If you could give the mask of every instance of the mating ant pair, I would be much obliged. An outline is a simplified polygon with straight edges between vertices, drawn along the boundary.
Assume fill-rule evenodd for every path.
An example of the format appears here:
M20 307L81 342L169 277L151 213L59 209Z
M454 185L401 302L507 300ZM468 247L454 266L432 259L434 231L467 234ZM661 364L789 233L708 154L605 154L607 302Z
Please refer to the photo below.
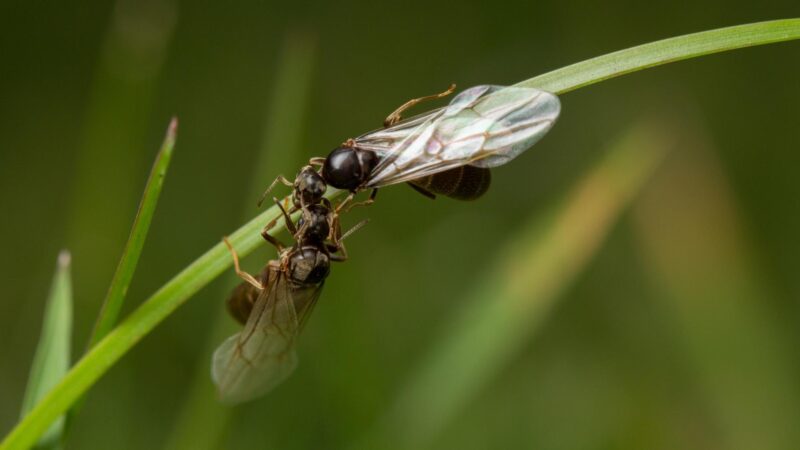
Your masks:
M228 240L224 240L233 257L236 273L244 280L232 293L226 302L229 312L245 328L223 342L214 353L212 361L212 378L218 388L220 399L227 403L237 403L251 399L271 389L282 381L293 371L296 364L295 341L318 299L324 282L330 271L330 261L346 261L347 255L343 240L367 222L362 221L345 233L341 233L339 214L342 204L334 208L328 199L323 197L326 187L319 174L310 165L302 169L293 184L292 207L288 210L277 198L272 199L283 214L266 224L261 235L279 251L279 259L269 261L257 278L240 269L238 256ZM294 240L289 248L268 233L282 216ZM292 219L290 212L301 211L301 216L296 224Z
M372 203L378 188L404 182L428 197L439 195L462 200L478 199L488 190L491 178L490 169L507 163L537 142L554 124L560 112L560 102L554 94L533 88L482 85L470 88L456 95L447 106L403 120L400 113L420 102L444 97L452 93L454 85L442 93L410 100L387 117L382 128L345 141L325 158L315 158L291 181L279 176L271 187L281 183L293 188L291 208L275 200L294 239L292 246L287 247L267 233L277 224L278 218L265 225L262 236L279 250L279 259L270 262L257 278L240 270L237 256L228 242L238 275L245 280L226 301L231 314L245 326L240 332L230 337L215 351L212 363L212 376L223 401L233 403L249 400L272 389L293 371L297 363L295 348L296 339L318 298L332 262L348 258L342 240L365 223L360 223L342 235L338 216L355 206ZM348 196L334 207L323 195L329 186L348 191ZM353 203L356 193L372 190L368 200ZM299 211L301 216L296 225L289 215Z
M367 223L366 219L357 224L345 233L342 233L339 218L341 211L347 211L358 204L351 204L345 209L344 201L335 208L325 196L326 184L318 172L310 165L302 168L293 182L289 182L285 177L279 176L263 194L259 205L278 182L292 187L292 206L289 210L276 198L272 198L282 214L266 224L261 233L262 237L278 250L279 258L269 262L258 278L240 269L236 252L225 238L225 242L232 254L237 275L245 281L235 289L227 301L228 310L234 318L242 324L246 323L261 292L269 288L270 279L281 273L290 286L296 289L320 286L329 274L331 261L341 262L346 260L348 256L343 240ZM283 216L287 230L291 233L294 243L288 247L269 233ZM296 224L290 215L298 211L302 213Z

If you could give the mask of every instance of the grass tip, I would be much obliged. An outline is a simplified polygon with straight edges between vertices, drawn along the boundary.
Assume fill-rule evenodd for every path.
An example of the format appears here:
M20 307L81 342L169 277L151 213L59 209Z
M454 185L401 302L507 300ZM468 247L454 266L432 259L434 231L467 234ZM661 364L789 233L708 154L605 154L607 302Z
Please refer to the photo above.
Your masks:
M69 268L71 261L71 255L70 251L66 249L62 249L59 254L58 259L58 266L63 269Z
M176 138L177 130L179 121L177 116L172 116L169 123L165 139L167 141L171 144L173 144Z

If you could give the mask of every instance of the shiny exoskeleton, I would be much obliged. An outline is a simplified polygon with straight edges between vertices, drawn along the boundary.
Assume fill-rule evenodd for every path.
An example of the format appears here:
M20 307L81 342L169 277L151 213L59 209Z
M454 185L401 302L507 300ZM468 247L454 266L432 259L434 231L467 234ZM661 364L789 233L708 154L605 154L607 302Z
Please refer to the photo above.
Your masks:
M331 261L342 261L347 257L339 237L335 212L325 198L315 204L306 206L305 201L314 198L299 192L296 198L301 199L303 218L302 223L295 224L281 203L276 202L295 241L290 247L286 247L270 235L264 233L279 252L278 259L270 261L257 278L241 270L236 253L228 240L224 240L232 254L236 272L244 281L232 293L225 303L233 318L243 325L242 330L226 339L213 353L211 368L212 379L217 387L220 400L227 403L238 403L249 400L263 394L285 379L297 365L294 344L319 297L325 280L329 274Z
M321 176L327 184L336 188L356 192L365 189L365 185L370 179L371 172L378 163L380 158L372 151L360 148L351 142L347 142L332 151L324 160L321 171ZM437 194L460 200L474 200L480 197L488 190L491 180L491 174L490 169L466 165L410 181L409 185L419 192L428 197L433 198Z
M306 166L301 169L292 185L293 189L292 197L294 205L299 208L306 206L313 206L321 201L327 189L327 184L321 175L311 166Z
M326 184L318 172L309 166L305 166L298 174L293 183L292 197L294 205L292 211L301 210L301 216L295 224L281 203L276 198L275 203L280 208L287 227L294 239L294 244L288 247L269 234L270 229L277 223L277 219L270 222L263 230L262 236L279 250L279 259L270 261L257 278L253 277L247 278L247 274L239 273L246 281L237 286L226 301L227 307L231 315L242 324L246 322L262 290L269 288L268 283L279 274L285 278L285 283L295 289L306 289L321 285L329 274L331 261L344 261L347 257L346 251L341 241L341 233L337 215L329 200L323 197L326 190Z

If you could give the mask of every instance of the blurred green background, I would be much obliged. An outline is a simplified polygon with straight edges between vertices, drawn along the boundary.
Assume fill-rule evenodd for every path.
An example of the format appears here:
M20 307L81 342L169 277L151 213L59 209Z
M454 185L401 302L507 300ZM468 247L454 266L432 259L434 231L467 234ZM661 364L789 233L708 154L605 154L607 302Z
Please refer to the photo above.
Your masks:
M376 205L345 218L348 224L369 216L372 222L348 241L351 261L335 266L299 346L300 365L294 376L267 397L234 409L217 405L208 374L212 348L236 329L222 302L237 280L231 273L212 283L148 336L95 386L70 431L68 448L491 448L606 449L615 448L790 449L800 441L800 354L797 350L800 288L800 191L795 170L800 163L800 45L791 42L711 56L641 72L566 94L560 122L539 145L496 173L491 191L478 202L430 201L403 186L382 190ZM280 173L290 176L311 156L322 156L343 140L380 125L385 116L408 98L440 91L448 85L512 84L558 67L629 46L696 31L797 15L797 2L787 0L768 3L706 1L687 7L634 2L246 2L127 1L67 3L4 1L0 8L0 234L6 238L0 264L0 433L5 434L16 422L58 250L72 250L75 297L75 353L82 352L128 233L147 174L171 115L179 116L178 144L146 246L124 309L129 311L197 256L256 213L257 194ZM559 277L541 277L558 285L546 292L520 288L516 299L528 306L513 324L481 322L506 271L533 284L554 260L547 251L525 258L528 240L577 261ZM596 202L590 194L627 171L625 159L654 147L666 150L664 160L615 203ZM266 247L244 261L253 272L275 253ZM472 386L453 394L433 388L441 379ZM608 154L623 154L616 170L602 172ZM448 341L462 346L449 366ZM588 233L586 240L574 240L572 223Z

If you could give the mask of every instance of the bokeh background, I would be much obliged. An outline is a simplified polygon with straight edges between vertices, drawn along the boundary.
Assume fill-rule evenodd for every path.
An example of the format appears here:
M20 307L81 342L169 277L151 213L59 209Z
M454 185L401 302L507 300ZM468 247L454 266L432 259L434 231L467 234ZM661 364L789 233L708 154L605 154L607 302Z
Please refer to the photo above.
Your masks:
M335 267L299 346L301 364L290 380L266 397L235 409L217 405L208 375L210 352L235 327L221 303L238 280L230 273L213 282L149 335L94 387L69 433L68 448L94 449L191 448L589 448L790 449L800 443L800 354L797 350L800 288L800 187L796 181L800 158L800 45L785 43L710 56L638 73L565 94L561 120L546 139L509 165L496 170L492 190L478 202L428 201L403 185L382 191L375 206L346 218L348 224L369 216L371 223L347 242L352 260ZM172 114L180 118L177 148L125 310L133 308L188 263L256 213L257 194L280 173L290 176L310 156L321 156L346 138L379 126L384 116L408 98L442 90L446 85L511 84L580 60L653 40L718 27L797 15L796 1L754 2L707 0L685 7L645 2L438 2L265 2L87 1L76 3L8 1L0 3L0 231L4 239L0 270L0 430L4 435L16 422L58 250L69 247L73 255L76 355L82 352L125 241L148 171ZM611 200L592 196L627 176L636 180ZM255 271L275 253L266 246L244 261ZM646 164L634 162L640 153L663 152Z

